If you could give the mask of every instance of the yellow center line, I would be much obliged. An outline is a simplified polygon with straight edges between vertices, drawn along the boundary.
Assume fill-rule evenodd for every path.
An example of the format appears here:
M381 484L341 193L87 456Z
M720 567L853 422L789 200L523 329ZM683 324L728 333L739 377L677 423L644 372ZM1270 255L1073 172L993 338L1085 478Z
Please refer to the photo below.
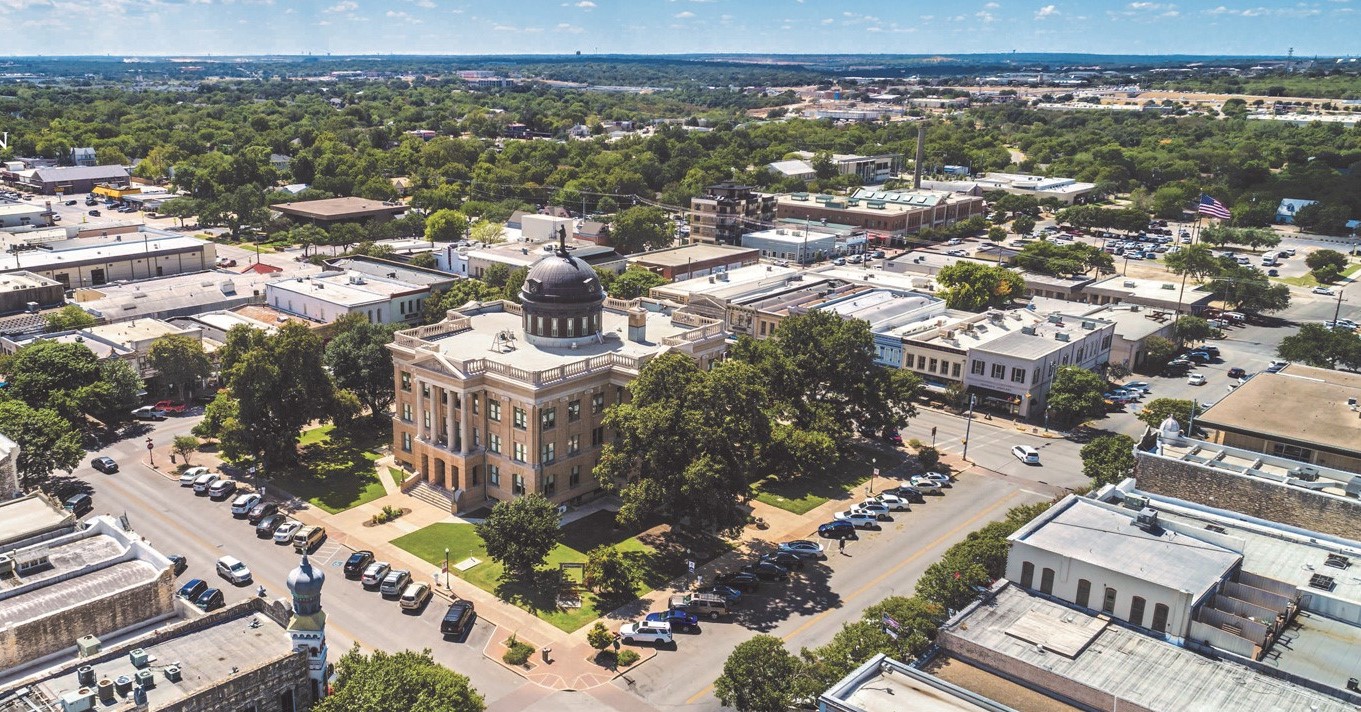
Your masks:
M1012 491L1011 493L945 533L913 554L842 599L844 604L850 602L898 571L949 539L957 535L960 531L973 525L1018 495L1020 491ZM782 641L787 642L793 637L801 633L838 608L829 608L809 618L794 630L780 637ZM693 704L713 690L713 683L686 700L687 705Z

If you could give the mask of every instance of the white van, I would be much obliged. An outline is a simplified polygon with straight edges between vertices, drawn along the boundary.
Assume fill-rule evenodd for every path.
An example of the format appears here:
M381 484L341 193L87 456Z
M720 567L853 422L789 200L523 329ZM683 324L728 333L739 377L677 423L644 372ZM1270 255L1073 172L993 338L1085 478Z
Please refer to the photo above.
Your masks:
M1278 262L1278 252L1269 252L1262 255L1261 264L1264 266L1277 266Z

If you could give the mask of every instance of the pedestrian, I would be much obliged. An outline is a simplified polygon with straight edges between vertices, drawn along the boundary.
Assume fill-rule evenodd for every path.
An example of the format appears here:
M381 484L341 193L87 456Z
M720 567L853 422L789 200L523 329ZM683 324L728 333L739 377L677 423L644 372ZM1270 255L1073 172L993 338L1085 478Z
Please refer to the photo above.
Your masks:
M840 539L838 544L839 548L839 553L844 554L846 539Z

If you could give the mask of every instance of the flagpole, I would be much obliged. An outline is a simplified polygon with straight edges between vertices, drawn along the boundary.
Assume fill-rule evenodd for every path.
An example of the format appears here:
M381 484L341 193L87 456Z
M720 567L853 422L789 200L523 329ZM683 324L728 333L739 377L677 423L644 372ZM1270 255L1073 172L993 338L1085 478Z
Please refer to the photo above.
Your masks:
M1183 273L1175 315L1179 318L1184 301L1184 293L1189 271ZM1195 220L1193 224L1192 241L1190 246L1195 246L1201 217L1199 209L1199 201L1198 201Z

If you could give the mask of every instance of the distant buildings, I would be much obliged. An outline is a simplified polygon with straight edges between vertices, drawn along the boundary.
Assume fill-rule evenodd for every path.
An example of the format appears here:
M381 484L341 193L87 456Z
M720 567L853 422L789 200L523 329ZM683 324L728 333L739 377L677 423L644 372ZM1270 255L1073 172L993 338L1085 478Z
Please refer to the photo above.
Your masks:
M97 185L105 183L124 185L129 182L130 173L127 167L116 165L95 166L45 167L28 169L12 172L12 180L21 186L45 195L89 193Z
M705 197L692 198L690 220L691 240L696 242L740 245L743 234L769 226L776 217L776 196L757 193L753 188L729 182L710 186Z
M340 223L366 222L372 219L388 219L406 211L407 207L402 204L392 204L355 197L340 197L317 200L274 204L269 209L301 222L312 224L325 228Z
M715 244L691 244L683 246L662 249L628 256L628 263L661 275L669 281L679 281L758 264L761 254L755 249Z
M868 156L849 154L832 154L830 159L838 175L856 175L863 183L870 184L880 183L893 177L902 170L903 154L883 154ZM817 155L807 151L800 151L797 158L768 164L768 169L783 176L809 180L817 176L812 162Z
M1277 223L1288 224L1294 224L1296 214L1302 209L1308 206L1316 204L1318 201L1301 199L1286 198L1282 199L1277 209L1275 218Z
M1039 176L1023 174L989 172L972 180L985 192L998 190L1017 195L1031 195L1039 199L1052 198L1063 204L1068 205L1084 203L1096 188L1096 184L1080 182L1072 178Z
M93 237L40 243L29 249L0 255L0 272L24 271L59 282L66 289L103 285L115 281L131 281L213 269L216 257L215 244L206 240L142 227L139 232L127 232L104 237Z
M844 225L879 235L881 240L891 242L896 238L923 228L944 226L984 212L984 201L978 197L938 192L881 191L861 188L849 197L800 193L777 196L776 201L776 217L782 220L800 220Z
M283 312L319 323L330 323L350 313L360 314L372 323L412 323L419 319L426 299L435 292L449 288L459 278L440 272L364 258L347 258L334 261L332 267L344 269L314 275L283 278L271 282L266 286L265 300L268 305Z
M20 203L0 204L0 229L17 228L42 227L50 225L49 212L45 207Z

